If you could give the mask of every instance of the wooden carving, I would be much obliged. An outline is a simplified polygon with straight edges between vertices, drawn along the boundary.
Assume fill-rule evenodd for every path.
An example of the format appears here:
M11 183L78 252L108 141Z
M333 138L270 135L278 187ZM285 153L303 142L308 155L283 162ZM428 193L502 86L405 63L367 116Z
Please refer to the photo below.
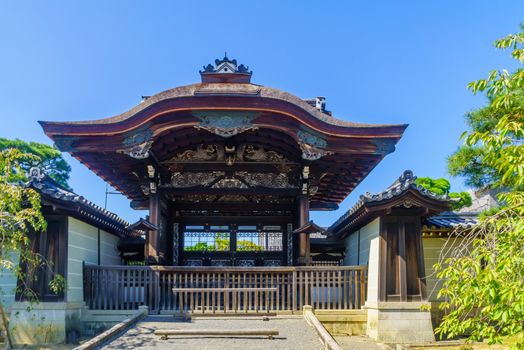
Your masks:
M231 137L249 130L255 130L259 128L250 123L254 117L247 115L244 116L235 114L230 115L203 115L197 117L202 121L194 128L205 130L225 138Z
M208 186L219 178L225 175L225 173L220 171L214 171L212 172L176 172L172 174L171 181L171 185L175 188L186 188L200 186Z
M261 173L241 172L237 172L234 174L241 179L251 187L281 188L294 188L295 186L291 185L287 175L283 173Z
M296 133L299 139L298 143L302 151L302 157L303 159L312 161L317 160L327 155L333 154L333 152L325 150L327 146L327 141L317 136L305 131L300 130Z
M179 153L171 160L176 161L201 161L218 160L220 156L223 157L223 149L221 146L213 145L212 144L208 145L201 144L194 150L187 150L181 153Z
M250 144L243 144L237 147L233 146L229 147L219 144L201 144L193 149L186 150L177 154L169 160L170 163L177 162L208 161L223 161L232 165L235 161L252 162L265 162L274 163L279 166L289 166L290 161L281 154L272 150L268 150L261 146Z

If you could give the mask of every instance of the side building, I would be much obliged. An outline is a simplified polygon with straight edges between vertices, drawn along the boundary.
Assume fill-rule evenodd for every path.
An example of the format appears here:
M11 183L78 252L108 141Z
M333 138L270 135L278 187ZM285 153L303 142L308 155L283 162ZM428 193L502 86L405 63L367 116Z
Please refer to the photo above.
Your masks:
M67 341L74 342L79 335L84 333L82 319L85 315L83 272L83 264L102 265L119 265L124 262L118 249L120 239L131 237L133 232L126 228L130 225L124 220L75 193L59 186L51 179L43 174L37 169L32 169L27 185L40 193L42 200L42 210L48 225L46 231L32 235L30 245L31 253L38 256L43 263L34 269L22 266L27 276L26 281L19 281L11 274L3 273L0 278L3 302L10 312L10 327L16 344L34 344L59 343ZM49 283L57 274L66 278L66 289L62 292L56 295L50 288ZM38 303L29 302L36 296ZM14 262L18 265L18 257L14 256Z
M438 196L415 183L416 177L408 169L394 183L383 192L373 195L369 193L362 195L357 203L334 223L327 231L327 240L332 246L343 244L345 248L343 261L344 265L368 266L368 284L365 308L367 309L367 336L382 342L425 342L434 340L433 327L440 317L437 306L440 301L437 297L441 282L435 275L433 267L440 257L454 245L459 244L460 238L453 240L448 239L457 227L467 228L477 223L478 211L451 212L451 200L446 196ZM426 310L423 305L431 306L432 311Z

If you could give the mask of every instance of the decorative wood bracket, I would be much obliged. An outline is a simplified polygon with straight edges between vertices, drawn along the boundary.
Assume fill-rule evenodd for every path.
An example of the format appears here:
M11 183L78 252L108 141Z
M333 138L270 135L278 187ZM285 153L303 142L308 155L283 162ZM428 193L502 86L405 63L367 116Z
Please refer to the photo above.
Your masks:
M380 155L386 155L391 153L395 151L395 140L387 139L373 139L372 141L375 145L376 147L375 154Z
M123 144L124 148L117 150L118 153L126 154L133 158L138 159L145 159L149 157L149 151L153 143L152 136L153 138L153 132L149 129L143 129L143 130L135 132L123 140Z
M194 125L196 129L203 129L222 137L227 138L231 137L249 130L255 130L259 128L252 124L252 120L257 116L252 114L240 113L233 111L218 112L214 111L208 111L210 112L194 113L196 117L202 121L198 125Z
M324 149L327 145L327 141L317 136L305 131L300 130L296 133L299 139L298 143L302 151L302 157L303 159L312 161L317 160L327 155L335 154L334 152L328 151Z

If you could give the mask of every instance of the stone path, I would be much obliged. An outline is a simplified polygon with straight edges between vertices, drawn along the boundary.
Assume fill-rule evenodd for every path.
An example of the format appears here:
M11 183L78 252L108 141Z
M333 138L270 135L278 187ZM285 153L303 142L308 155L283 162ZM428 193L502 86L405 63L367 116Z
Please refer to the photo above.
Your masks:
M314 330L304 320L301 316L285 316L269 317L269 321L263 321L261 317L247 317L195 318L190 322L177 321L173 316L149 316L131 329L102 348L105 349L139 349L143 350L156 349L164 349L205 350L209 349L246 350L256 349L265 350L276 350L280 349L293 350L318 350L323 348ZM227 329L279 329L280 335L273 340L260 337L189 337L185 336L171 337L167 340L160 340L160 337L154 335L155 329L170 329L168 328L183 329L193 329L214 328Z

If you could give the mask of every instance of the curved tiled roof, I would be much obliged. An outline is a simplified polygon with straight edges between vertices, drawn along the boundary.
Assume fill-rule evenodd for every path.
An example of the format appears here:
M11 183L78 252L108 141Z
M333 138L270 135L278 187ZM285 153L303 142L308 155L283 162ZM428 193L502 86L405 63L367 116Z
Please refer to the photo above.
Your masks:
M306 101L290 93L274 88L248 83L195 83L166 90L147 98L140 104L121 114L107 118L94 120L63 122L40 122L47 125L60 124L79 125L102 124L112 124L121 122L154 105L155 104L165 100L203 95L229 95L254 96L284 101L295 105L306 111L311 115L324 122L331 125L346 127L368 128L372 128L388 126L398 126L400 125L378 124L371 124L351 122L346 121L335 118L330 115L319 110Z
M361 196L355 205L352 207L333 224L329 227L328 231L333 232L340 231L339 227L343 224L363 208L367 204L371 204L389 200L401 196L409 190L413 190L426 198L446 203L450 201L447 195L438 195L415 183L416 178L411 170L406 170L394 183L385 190L376 194L372 194L368 192Z
M40 121L45 133L52 139L60 150L69 153L131 200L147 203L147 196L142 190L144 158L152 157L145 162L160 163L169 162L173 155L196 147L197 143L226 142L225 138L239 134L233 142L259 144L290 155L302 164L312 164L311 173L318 179L312 199L318 209L331 209L343 200L354 188L387 154L392 153L408 125L379 125L350 122L334 118L325 109L324 98L318 97L315 104L284 91L251 83L240 76L246 73L247 67L228 67L228 73L221 73L222 63L234 63L227 57L203 68L202 82L170 89L144 99L140 104L121 114L106 119L66 122L54 122ZM168 183L171 176L169 169L159 169L163 183Z
M69 211L74 212L78 218L88 221L94 225L122 237L130 235L131 231L127 229L129 223L115 214L101 207L79 195L58 185L54 180L44 174L37 168L31 168L29 175L29 180L25 185L36 190L42 197L44 201L58 202Z
M439 229L451 229L459 227L464 228L469 228L479 223L478 213L471 213L444 212L440 214L430 217L425 220L425 225L430 229L434 228Z

